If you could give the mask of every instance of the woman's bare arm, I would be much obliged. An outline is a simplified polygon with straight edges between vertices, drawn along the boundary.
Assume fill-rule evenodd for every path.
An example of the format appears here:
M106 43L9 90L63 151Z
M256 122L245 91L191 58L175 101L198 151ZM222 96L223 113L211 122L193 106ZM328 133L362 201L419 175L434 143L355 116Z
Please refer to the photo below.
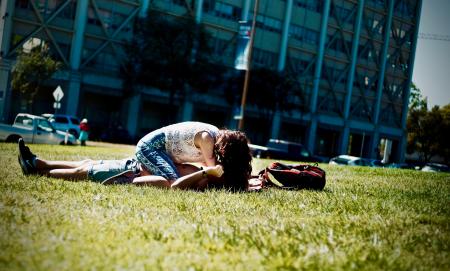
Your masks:
M164 177L152 175L146 175L148 176L143 176L134 178L132 183L138 185L147 185L161 187L170 188L171 184L171 182L164 178Z
M181 177L171 184L171 188L189 189L192 188L204 188L207 184L207 177L210 176L218 177L222 176L223 172L223 170L222 166L218 165L217 166L209 167L204 169L200 171L195 172L185 176Z
M185 176L179 178L175 181L171 181L164 178L164 177L152 175L143 176L134 178L133 184L140 185L149 185L153 186L169 188L190 189L201 189L205 188L208 182L208 176L220 177L223 173L223 168L219 165L215 166L206 168L205 169L191 173Z
M214 154L214 148L215 140L208 132L204 131L196 135L195 139L194 139L196 144L200 149L203 157L204 163L208 167L217 165L216 164L216 158Z

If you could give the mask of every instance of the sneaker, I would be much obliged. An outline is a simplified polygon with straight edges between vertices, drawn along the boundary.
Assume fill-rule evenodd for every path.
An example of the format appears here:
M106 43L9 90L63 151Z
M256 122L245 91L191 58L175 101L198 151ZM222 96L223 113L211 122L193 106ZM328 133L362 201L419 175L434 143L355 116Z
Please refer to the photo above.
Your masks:
M18 161L21 167L22 171L24 175L35 174L37 171L34 165L33 166L33 161L36 157L25 144L22 138L20 138L18 142L19 148L19 150Z
M27 160L33 161L36 157L25 144L24 140L21 137L18 141L19 148L19 152L23 157L26 161Z

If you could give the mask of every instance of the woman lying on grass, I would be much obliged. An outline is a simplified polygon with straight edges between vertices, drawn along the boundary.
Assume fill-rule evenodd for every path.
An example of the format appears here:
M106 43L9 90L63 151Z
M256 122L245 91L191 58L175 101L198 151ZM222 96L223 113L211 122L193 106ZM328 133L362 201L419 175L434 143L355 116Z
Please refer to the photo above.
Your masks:
M223 174L223 169L221 165L218 165L201 168L195 166L191 164L177 164L177 170L181 177L174 181L168 180L163 177L154 175L143 167L136 159L131 158L119 160L91 160L89 159L81 161L56 161L46 160L36 157L25 144L21 138L19 141L19 163L23 171L24 175L36 174L73 181L86 180L104 184L126 184L147 185L170 188L203 190L207 188L233 188L226 184ZM255 190L258 184L253 181L249 189L248 184L246 189Z
M177 170L177 165L187 163L198 163L208 167L222 165L223 173L224 186L233 190L246 190L248 186L248 179L252 170L251 164L252 156L251 156L247 138L243 132L224 129L220 129L213 125L205 123L189 121L169 125L153 131L149 133L140 140L137 145L135 154L137 160L146 170L154 175L160 176L171 182L173 182L182 176Z

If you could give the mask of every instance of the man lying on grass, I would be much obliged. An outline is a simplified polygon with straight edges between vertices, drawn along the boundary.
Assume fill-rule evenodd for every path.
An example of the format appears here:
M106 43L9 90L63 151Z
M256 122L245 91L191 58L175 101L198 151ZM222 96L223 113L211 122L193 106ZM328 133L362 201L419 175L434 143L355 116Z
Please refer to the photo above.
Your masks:
M18 160L24 175L41 175L73 181L86 180L104 184L125 184L148 185L160 187L173 188L202 190L209 188L227 187L222 177L224 172L221 165L200 168L191 164L177 164L177 169L181 177L174 181L168 180L163 177L154 175L143 167L136 159L132 158L117 160L90 160L90 159L79 161L56 161L46 160L39 158L31 152L22 139L19 139L19 153ZM253 180L249 189L255 191L255 184Z
M190 164L181 164L176 167L182 177L174 181L170 181L160 176L153 175L144 168L136 159L132 158L117 160L90 160L90 159L79 161L56 161L46 160L36 157L25 144L21 138L19 141L19 163L23 171L24 175L36 174L73 181L88 180L104 184L121 184L128 183L144 185L149 185L161 187L188 189L197 189L201 190L205 189L208 185L218 185L223 172L222 166L218 165L210 167L200 168Z

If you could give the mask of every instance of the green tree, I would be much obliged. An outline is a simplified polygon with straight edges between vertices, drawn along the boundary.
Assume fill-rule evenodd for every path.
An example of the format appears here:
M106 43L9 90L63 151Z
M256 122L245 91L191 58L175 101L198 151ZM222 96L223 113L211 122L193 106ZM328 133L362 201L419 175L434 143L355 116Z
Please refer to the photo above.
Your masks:
M295 81L289 79L289 77L285 74L265 68L256 68L251 70L248 94L247 99L247 104L255 105L258 111L259 117L271 122L274 114L277 110L282 111L290 111L295 106L291 101L298 91L296 89ZM232 91L227 92L227 100L231 103L236 103L240 101L244 80L245 73L241 72L229 80L230 85L227 88ZM235 99L239 97L239 101Z
M165 91L169 91L171 103L177 94L182 99L190 89L205 91L221 82L222 74L225 69L216 63L211 62L212 50L208 43L210 37L203 25L197 24L191 15L179 18L173 18L149 8L148 16L136 22L135 27L135 34L133 39L128 45L128 59L124 73L124 82L128 90L134 91L141 86L153 86Z
M412 110L421 108L425 106L426 109L427 102L426 98L423 98L420 90L415 84L413 81L411 84L410 93L409 106L409 110Z
M444 159L446 164L449 164L450 160L450 141L448 137L450 136L450 104L447 104L447 105L441 108L442 121L443 121L440 133L439 134L440 139L439 140L440 144L439 151L439 155L441 155Z
M442 144L441 146L444 120L439 106L434 106L429 112L425 105L419 108L411 110L409 113L407 122L408 136L408 152L412 152L416 151L421 155L421 159L425 162L429 162L433 156L441 154Z
M61 67L61 63L55 60L50 56L48 48L44 47L35 47L29 52L22 51L18 53L17 61L12 72L12 89L19 91L26 104L26 109L28 112L32 112L32 105L35 97L45 82L52 77L52 75Z

